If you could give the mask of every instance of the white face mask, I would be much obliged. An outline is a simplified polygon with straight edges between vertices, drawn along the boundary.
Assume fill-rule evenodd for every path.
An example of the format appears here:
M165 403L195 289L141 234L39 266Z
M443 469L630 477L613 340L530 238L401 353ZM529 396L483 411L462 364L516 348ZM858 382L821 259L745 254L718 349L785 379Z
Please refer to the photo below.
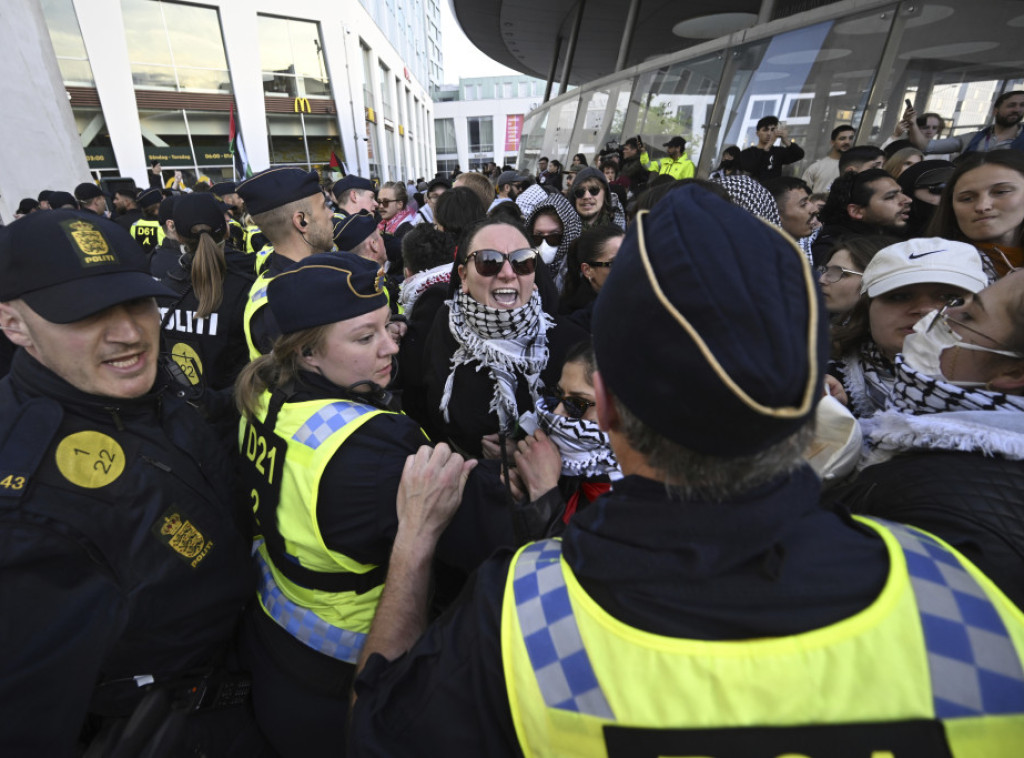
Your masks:
M554 259L557 253L558 248L549 244L545 239L537 249L543 262L546 264L550 264Z
M902 353L905 361L910 367L930 377L964 388L983 387L984 382L972 382L952 381L943 376L941 366L941 353L950 347L997 354L1015 358L1020 357L1014 352L989 348L964 342L962 337L951 329L945 318L936 318L938 311L933 309L915 324L913 333L905 337Z

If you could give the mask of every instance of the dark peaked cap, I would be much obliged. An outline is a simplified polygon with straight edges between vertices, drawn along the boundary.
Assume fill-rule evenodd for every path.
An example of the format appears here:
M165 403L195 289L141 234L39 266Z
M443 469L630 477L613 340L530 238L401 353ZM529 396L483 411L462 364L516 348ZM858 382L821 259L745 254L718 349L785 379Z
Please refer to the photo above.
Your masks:
M318 174L314 171L307 172L295 167L280 167L267 169L251 177L237 185L236 191L244 201L248 212L254 216L311 196L322 194Z
M695 452L727 459L756 454L797 431L813 412L821 390L823 365L828 353L827 319L805 255L787 234L701 188L691 185L672 191L649 212L641 212L628 233L594 308L593 331L597 362L605 384L630 411L659 434Z

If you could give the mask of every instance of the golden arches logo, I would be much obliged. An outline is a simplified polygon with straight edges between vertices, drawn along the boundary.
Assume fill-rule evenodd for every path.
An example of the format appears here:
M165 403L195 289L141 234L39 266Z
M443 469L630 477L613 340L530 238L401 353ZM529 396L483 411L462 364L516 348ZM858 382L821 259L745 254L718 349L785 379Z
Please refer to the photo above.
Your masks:
M309 100L305 98L298 97L294 99L293 109L295 113L311 113L311 106Z

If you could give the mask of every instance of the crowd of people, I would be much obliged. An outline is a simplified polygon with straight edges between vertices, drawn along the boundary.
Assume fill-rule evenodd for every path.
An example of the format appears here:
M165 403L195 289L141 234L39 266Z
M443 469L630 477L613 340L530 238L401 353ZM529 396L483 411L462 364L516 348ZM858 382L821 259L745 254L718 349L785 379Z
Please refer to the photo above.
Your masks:
M944 119L909 108L886 146L857 145L852 125L836 125L828 154L792 177L805 153L773 115L760 119L756 145L728 147L710 178L698 178L680 135L654 160L640 137L566 162L541 157L536 174L506 166L383 185L351 174L333 182L298 167L273 167L240 182L117 184L109 196L93 182L23 202L18 221L0 229L0 322L4 378L0 385L0 575L6 600L0 697L8 709L0 740L8 755L182 756L433 755L835 755L1017 756L1024 741L1024 347L1024 92L1004 92L993 105L994 124L976 134L943 138Z

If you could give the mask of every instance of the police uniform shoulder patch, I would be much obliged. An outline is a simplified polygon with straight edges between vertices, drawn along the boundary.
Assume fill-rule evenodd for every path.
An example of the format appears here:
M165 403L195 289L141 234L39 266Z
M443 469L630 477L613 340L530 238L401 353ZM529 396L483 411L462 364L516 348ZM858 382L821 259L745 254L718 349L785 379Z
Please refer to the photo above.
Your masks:
M55 460L58 470L68 481L77 486L88 489L102 488L115 482L123 473L126 465L126 457L120 444L110 436L98 431L84 431L71 434L61 440L56 449Z
M197 568L215 544L181 509L172 506L151 526L151 532L172 550L182 560L193 568Z
M175 344L171 350L171 356L173 360L179 367L184 375L193 386L197 385L201 379L203 371L203 366L198 354L192 346L182 342Z

